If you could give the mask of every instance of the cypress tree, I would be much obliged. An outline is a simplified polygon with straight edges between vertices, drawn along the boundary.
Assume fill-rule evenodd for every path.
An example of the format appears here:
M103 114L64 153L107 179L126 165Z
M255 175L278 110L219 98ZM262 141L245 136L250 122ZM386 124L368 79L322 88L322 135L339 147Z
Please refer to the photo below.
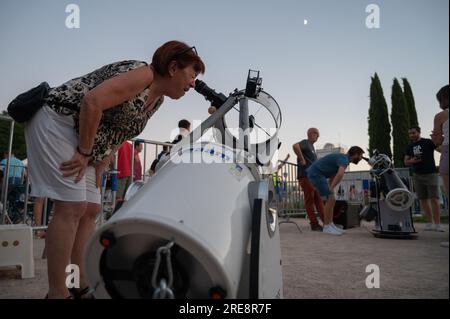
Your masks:
M16 157L22 160L27 157L26 148L24 129L24 124L15 123L14 127L13 142L12 149L14 152ZM10 128L11 122L4 120L0 120L0 160L3 159L3 152L7 151L9 146L9 138ZM7 115L7 111L2 111L2 115Z
M397 79L395 77L392 89L392 96L391 94L392 106L391 118L393 142L394 164L395 167L404 167L403 161L406 149L409 143L410 143L408 135L409 123L410 123L406 100L404 94L400 85Z
M391 128L389 121L388 107L384 96L382 86L377 73L375 73L374 77L371 77L370 96L370 102L368 122L369 146L369 155L372 156L374 149L392 158L391 145L390 147L391 138L390 134Z
M419 126L417 114L415 106L414 96L413 95L411 87L407 79L406 78L402 78L403 84L403 89L406 102L409 116L409 127Z

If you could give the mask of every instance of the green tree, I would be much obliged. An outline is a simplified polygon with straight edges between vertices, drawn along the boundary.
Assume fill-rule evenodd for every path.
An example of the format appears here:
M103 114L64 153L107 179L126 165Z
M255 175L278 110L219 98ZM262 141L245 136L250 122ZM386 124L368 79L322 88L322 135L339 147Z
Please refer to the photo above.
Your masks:
M16 157L22 160L27 157L26 150L26 145L24 131L24 127L22 124L14 123L13 145L12 148ZM9 145L10 129L11 121L4 119L0 119L0 159L3 159L3 152L8 150ZM2 116L8 116L7 111L2 111Z
M395 77L392 89L392 106L391 119L392 127L393 143L394 163L395 167L404 167L403 161L406 149L409 143L410 143L408 135L409 123L409 115L406 100L404 94L400 85L397 79Z
M380 80L376 72L372 78L371 76L370 95L370 102L368 122L369 146L369 155L372 156L374 149L392 158L391 145L390 146L391 138L390 134L391 130L391 126L389 122L389 117L387 104L383 92Z
M417 112L415 107L415 103L414 98L411 87L407 79L406 78L402 78L403 84L403 89L407 107L408 112L409 116L409 128L416 126L419 126Z

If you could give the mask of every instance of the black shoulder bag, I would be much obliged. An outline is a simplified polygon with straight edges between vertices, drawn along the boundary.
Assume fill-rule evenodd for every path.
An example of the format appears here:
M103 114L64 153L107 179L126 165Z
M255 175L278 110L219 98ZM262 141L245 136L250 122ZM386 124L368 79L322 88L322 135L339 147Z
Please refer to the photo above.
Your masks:
M43 106L48 95L50 88L49 84L47 82L43 82L34 88L17 96L8 106L7 109L8 114L18 123L23 123L31 119L36 112Z

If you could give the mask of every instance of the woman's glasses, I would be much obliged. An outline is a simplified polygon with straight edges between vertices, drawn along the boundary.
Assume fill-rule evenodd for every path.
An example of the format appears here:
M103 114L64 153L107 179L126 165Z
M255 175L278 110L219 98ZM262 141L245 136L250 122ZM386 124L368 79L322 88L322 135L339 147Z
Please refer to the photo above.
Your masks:
M192 47L187 48L177 53L173 56L173 60L174 59L181 57L184 54L190 51L191 50L193 50L196 55L198 55L197 51L195 47L196 46L192 46Z

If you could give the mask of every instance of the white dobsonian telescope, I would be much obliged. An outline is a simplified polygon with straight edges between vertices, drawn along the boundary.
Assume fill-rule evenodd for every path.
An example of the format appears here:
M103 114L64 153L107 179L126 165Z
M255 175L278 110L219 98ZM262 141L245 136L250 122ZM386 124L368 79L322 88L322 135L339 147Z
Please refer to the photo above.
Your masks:
M392 162L388 156L375 150L373 156L367 161L372 168L371 171L372 180L369 187L370 197L370 203L360 212L360 218L369 221L375 220L376 226L371 232L375 237L396 238L414 238L417 234L415 230L412 215L412 206L414 201L414 197L393 167Z
M168 159L148 182L133 184L127 192L125 202L109 220L96 231L88 244L85 256L85 269L89 284L97 298L283 298L280 240L277 213L274 207L273 184L271 174L279 145L278 132L281 125L281 113L277 102L267 93L262 90L259 72L250 70L244 90L236 90L227 97L209 88L204 82L197 80L195 90L211 102L210 116L188 136L174 146ZM273 126L267 133L267 127L256 124L257 113L264 109ZM226 116L233 110L238 110L238 130L233 133ZM208 129L213 129L214 142L198 141ZM250 106L260 106L254 114L249 113Z

